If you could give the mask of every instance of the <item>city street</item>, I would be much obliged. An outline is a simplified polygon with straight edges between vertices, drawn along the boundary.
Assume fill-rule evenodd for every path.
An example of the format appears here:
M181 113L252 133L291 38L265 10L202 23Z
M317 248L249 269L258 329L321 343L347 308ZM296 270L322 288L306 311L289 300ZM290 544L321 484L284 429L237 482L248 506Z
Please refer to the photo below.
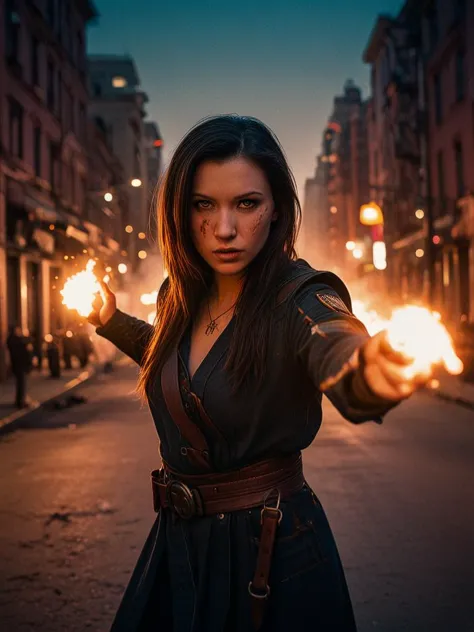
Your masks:
M80 406L52 413L41 421L41 427L22 430L0 438L0 629L10 632L107 631L153 518L149 471L159 465L158 443L148 410L140 405L133 393L136 369L127 365L84 386L80 391L89 400ZM326 402L323 429L305 455L306 477L323 502L334 530L348 578L360 632L474 632L474 624L474 412L428 395L418 395L387 416L382 426L370 423L357 427L345 421Z

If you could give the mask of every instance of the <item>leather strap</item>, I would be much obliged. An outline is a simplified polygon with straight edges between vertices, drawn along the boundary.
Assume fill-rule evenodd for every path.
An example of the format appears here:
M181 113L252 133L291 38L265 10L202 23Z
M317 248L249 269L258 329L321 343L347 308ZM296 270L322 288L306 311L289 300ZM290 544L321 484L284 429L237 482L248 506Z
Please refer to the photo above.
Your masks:
M263 622L266 607L270 593L269 578L277 527L281 520L282 513L279 507L265 507L262 509L261 520L262 526L256 566L254 576L248 587L249 593L252 599L251 604L251 608L252 620L255 630L259 630Z
M178 356L177 348L175 347L166 361L161 372L161 385L163 394L168 411L181 434L190 447L185 448L187 456L197 465L201 468L210 469L209 456L209 448L206 440L199 428L188 416L184 408L179 387Z

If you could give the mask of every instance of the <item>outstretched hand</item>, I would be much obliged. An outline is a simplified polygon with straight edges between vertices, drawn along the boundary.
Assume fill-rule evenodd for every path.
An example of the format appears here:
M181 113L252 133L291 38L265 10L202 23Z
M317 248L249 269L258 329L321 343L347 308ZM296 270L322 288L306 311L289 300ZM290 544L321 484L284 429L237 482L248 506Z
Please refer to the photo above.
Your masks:
M99 281L102 291L97 293L92 306L93 308L92 312L87 316L88 321L96 327L104 326L111 318L117 309L116 302L116 297L108 285L103 281Z
M361 351L363 355L363 373L366 383L373 392L380 397L392 401L399 401L408 397L415 391L424 386L432 377L432 370L413 373L412 368L413 359L400 352L394 350L388 342L386 331L381 331L366 342Z

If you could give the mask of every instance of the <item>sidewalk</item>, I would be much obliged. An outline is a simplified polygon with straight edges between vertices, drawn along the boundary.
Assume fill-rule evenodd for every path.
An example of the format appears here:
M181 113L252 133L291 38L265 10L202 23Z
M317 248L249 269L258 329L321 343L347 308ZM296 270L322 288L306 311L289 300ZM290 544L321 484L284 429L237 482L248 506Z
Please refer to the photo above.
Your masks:
M454 402L458 404L474 410L474 383L465 382L455 376L448 375L444 375L438 378L440 383L438 388L432 391L434 395L443 399Z
M79 364L74 357L72 361L73 369L67 369L61 368L61 378L51 378L48 369L44 368L40 371L34 368L27 376L27 395L30 401L30 407L18 410L15 405L15 380L11 376L7 381L0 384L0 432L19 418L35 410L43 403L66 392L94 376L97 370L102 370L103 364L98 365L93 362L89 363L84 369L80 368Z

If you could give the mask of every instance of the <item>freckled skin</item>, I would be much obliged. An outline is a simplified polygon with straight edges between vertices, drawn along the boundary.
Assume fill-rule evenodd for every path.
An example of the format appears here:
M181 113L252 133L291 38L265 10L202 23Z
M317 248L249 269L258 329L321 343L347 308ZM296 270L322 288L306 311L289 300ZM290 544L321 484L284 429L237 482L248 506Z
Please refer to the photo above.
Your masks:
M210 161L202 163L197 169L193 184L194 191L190 217L193 242L198 252L217 276L241 278L243 272L263 247L268 237L272 223L277 221L278 214L275 210L271 188L264 172L249 159L242 157L221 161ZM232 248L240 251L239 257L231 261L222 261L217 258L213 251L222 248Z

